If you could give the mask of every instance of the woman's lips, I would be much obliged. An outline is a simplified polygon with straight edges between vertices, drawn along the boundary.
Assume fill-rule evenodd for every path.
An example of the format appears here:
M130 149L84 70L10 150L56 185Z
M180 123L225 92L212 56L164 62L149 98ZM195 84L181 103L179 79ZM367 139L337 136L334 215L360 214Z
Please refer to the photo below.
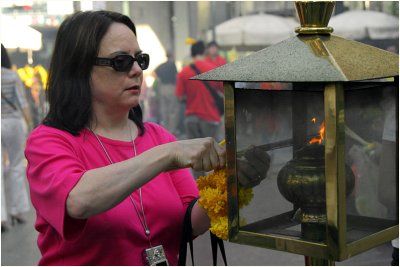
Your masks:
M125 90L140 90L140 86L135 85L135 86L130 87Z

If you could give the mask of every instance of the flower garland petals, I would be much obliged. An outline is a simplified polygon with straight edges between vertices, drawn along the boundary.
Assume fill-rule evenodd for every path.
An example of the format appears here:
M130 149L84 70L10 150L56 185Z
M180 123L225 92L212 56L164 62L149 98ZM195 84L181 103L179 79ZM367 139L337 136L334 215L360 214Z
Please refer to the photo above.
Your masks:
M214 217L225 216L227 215L227 209L226 211L227 203L227 192L221 192L220 190L213 188L209 188L207 187L200 191L200 197L199 202L202 207L207 210L208 214L211 219Z
M211 224L210 231L216 235L218 237L224 240L228 240L228 220L227 216L223 216L225 217L220 217L216 218L213 220L211 220Z
M197 184L200 191L199 196L200 194L199 204L206 210L209 217L210 217L211 223L210 231L223 240L228 240L228 214L227 179L226 170L222 169L209 174L206 176L202 176L197 179ZM252 188L245 188L239 187L239 191L238 195L239 201L239 209L249 204L253 196Z

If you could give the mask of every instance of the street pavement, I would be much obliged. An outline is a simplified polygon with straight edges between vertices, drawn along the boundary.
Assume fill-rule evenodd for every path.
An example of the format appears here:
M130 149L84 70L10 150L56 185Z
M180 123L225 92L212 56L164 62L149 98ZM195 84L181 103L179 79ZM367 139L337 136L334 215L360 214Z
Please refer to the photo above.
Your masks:
M28 221L24 224L15 225L7 232L1 234L1 266L33 266L37 264L40 257L40 253L36 245L37 233L34 228L35 215L33 210L25 215ZM304 265L304 258L303 256L272 250L226 242L225 243L225 248L228 260L228 265L239 266L300 266ZM339 266L390 266L392 248L389 242L388 243L341 262L335 262ZM212 265L212 256L210 238L208 232L194 240L194 255L195 265L202 266L208 266ZM223 265L222 257L219 252L218 257L218 265ZM187 263L191 265L189 249Z

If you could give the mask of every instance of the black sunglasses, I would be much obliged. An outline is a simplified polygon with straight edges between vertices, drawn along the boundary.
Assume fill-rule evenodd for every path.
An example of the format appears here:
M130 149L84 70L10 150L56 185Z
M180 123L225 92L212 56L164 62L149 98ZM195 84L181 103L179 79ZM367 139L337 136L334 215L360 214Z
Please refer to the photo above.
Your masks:
M113 58L104 58L96 57L94 65L101 66L109 66L113 68L115 70L119 72L125 72L129 71L132 67L135 61L137 61L139 65L142 70L146 70L148 68L150 59L148 54L142 53L134 57L130 55L125 54L121 55L118 55Z

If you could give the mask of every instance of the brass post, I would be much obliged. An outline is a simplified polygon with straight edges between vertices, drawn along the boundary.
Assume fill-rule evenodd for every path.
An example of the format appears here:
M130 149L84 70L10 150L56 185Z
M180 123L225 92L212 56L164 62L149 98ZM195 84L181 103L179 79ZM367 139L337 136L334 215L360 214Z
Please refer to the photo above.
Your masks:
M300 21L301 26L295 29L295 32L301 34L329 34L333 32L333 28L327 26L333 11L335 5L335 1L296 1L295 4L298 17Z
M327 27L335 5L335 1L296 1L295 4L298 17L300 21L301 26L295 29L295 32L299 34L329 34L333 32L333 28ZM335 262L330 260L318 258L310 256L305 256L305 265L310 266L334 266ZM316 228L302 228L302 231L311 231L315 235L321 235L321 239L327 233ZM307 233L302 233L307 236Z

